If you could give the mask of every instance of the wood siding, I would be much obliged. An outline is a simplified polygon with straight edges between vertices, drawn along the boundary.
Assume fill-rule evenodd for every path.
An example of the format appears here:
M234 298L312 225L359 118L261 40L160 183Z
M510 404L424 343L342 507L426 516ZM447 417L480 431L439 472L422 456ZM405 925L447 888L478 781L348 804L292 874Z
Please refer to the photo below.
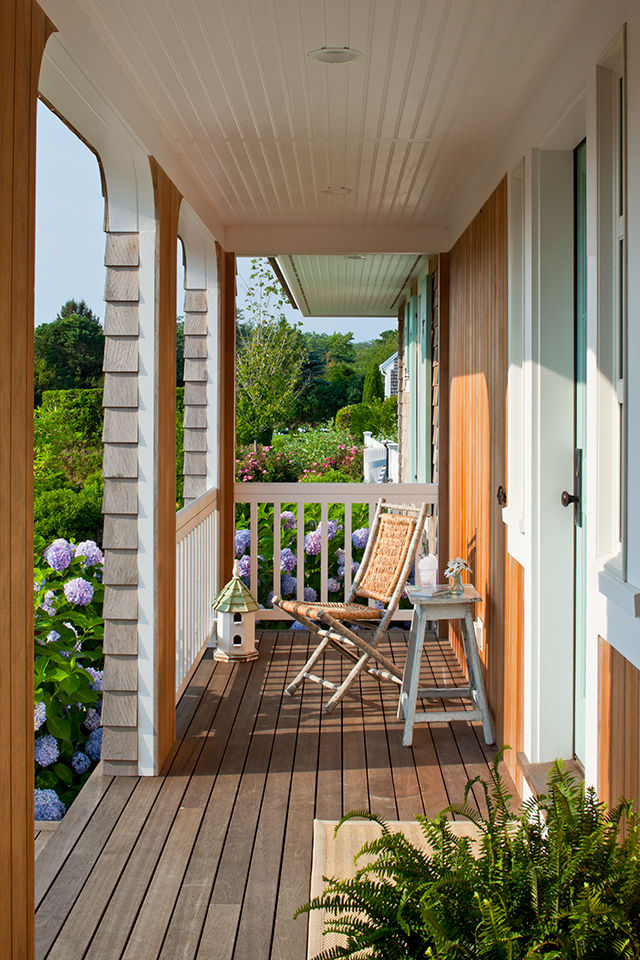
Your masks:
M610 804L614 804L623 796L627 799L637 801L640 796L640 671L603 639L599 638L600 713L599 717L600 747L599 793L601 799Z
M512 748L506 759L511 772L515 774L515 758L522 742L522 622L523 570L506 552L506 531L495 495L499 484L506 482L507 297L507 188L503 181L452 249L449 258L448 389L449 555L465 557L472 569L471 580L484 598L475 615L484 623L484 643L481 655L497 744L507 743ZM455 650L461 656L459 637L452 631Z
M218 570L219 583L223 584L231 577L234 555L234 497L235 463L235 327L236 320L235 305L236 290L235 279L236 270L235 254L224 251L216 242L219 283L220 350L219 385L220 435L219 547Z
M175 646L176 600L176 367L177 232L181 196L174 185L154 159L150 158L155 193L156 215L156 402L157 406L155 448L157 453L156 470L157 512L156 547L156 722L157 744L156 768L160 769L175 740Z
M0 85L2 104L0 119L0 332L3 348L0 354L0 482L0 609L3 627L0 642L0 837L0 933L3 957L9 960L25 960L33 955L33 858L34 854L33 709L33 520L32 505L33 449L33 363L36 113L39 67L47 39L54 28L41 9L29 0L0 0Z

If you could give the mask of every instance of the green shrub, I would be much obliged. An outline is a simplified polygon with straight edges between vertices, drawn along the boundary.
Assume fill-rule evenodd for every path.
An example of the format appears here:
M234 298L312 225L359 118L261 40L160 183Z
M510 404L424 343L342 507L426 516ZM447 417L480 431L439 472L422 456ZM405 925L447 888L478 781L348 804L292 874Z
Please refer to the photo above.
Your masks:
M397 396L391 396L383 402L381 410L381 434L386 439L398 441L398 407Z
M342 408L336 415L336 426L348 431L360 441L365 431L370 431L375 435L380 434L382 429L382 405L378 403L359 403Z
M364 382L362 398L363 403L370 403L384 400L384 382L378 364L374 361L369 367Z
M300 482L311 483L331 483L360 482L363 477L354 476L342 470L336 469L329 469L325 471L317 473L306 473L300 478Z
M176 391L176 509L178 510L182 508L184 504L184 498L183 494L184 486L184 387L178 387Z
M637 817L626 800L610 810L598 801L592 787L586 790L556 763L549 777L547 795L525 802L518 813L512 812L511 799L497 770L502 753L495 759L488 784L476 778L467 784L463 805L451 805L434 820L417 817L432 852L416 848L400 833L391 833L383 820L363 810L343 817L366 817L380 823L382 834L359 851L375 858L350 880L330 879L324 893L297 912L321 909L333 915L325 929L343 934L348 945L323 952L316 960L369 957L387 960L490 958L497 960L533 960L534 956L557 960L597 960L640 957L640 851ZM479 841L454 836L445 814L453 812L478 825ZM470 789L479 782L486 798L487 815L482 817L470 802Z
M45 391L41 406L34 411L34 477L37 483L61 472L70 485L82 484L90 475L100 470L102 462L102 431L103 423L102 388Z
M102 544L102 501L103 481L98 473L87 479L82 486L45 489L38 492L34 498L34 534L48 541L61 537L68 540L72 539L78 542L85 540L94 540L97 544Z

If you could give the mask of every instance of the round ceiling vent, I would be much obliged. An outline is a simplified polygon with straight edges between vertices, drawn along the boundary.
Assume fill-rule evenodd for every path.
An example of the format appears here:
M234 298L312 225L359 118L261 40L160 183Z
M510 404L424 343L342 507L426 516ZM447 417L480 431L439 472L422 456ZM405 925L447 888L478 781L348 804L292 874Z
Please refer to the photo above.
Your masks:
M323 47L313 50L308 53L308 57L314 60L325 63L345 63L360 59L363 56L361 52L349 47L333 47L323 46Z

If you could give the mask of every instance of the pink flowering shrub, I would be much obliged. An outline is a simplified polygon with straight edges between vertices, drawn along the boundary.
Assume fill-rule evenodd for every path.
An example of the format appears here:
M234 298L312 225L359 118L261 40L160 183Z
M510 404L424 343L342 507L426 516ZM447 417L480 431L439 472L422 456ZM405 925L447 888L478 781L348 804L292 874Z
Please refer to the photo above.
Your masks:
M236 463L236 480L243 482L256 482L279 483L306 480L309 476L322 474L334 478L333 482L362 482L363 448L350 435L331 426L321 428L302 430L283 436L274 436L273 445L239 451ZM324 482L332 482L330 478Z

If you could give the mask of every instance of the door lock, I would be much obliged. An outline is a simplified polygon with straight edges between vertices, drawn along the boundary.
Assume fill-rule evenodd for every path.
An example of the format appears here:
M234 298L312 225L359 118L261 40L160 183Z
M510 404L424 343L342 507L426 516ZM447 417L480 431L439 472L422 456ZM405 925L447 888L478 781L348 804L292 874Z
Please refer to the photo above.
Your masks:
M564 508L573 504L574 508L574 522L576 526L582 526L582 505L581 501L582 495L582 449L576 448L574 452L574 493L563 490L561 494L561 502Z

